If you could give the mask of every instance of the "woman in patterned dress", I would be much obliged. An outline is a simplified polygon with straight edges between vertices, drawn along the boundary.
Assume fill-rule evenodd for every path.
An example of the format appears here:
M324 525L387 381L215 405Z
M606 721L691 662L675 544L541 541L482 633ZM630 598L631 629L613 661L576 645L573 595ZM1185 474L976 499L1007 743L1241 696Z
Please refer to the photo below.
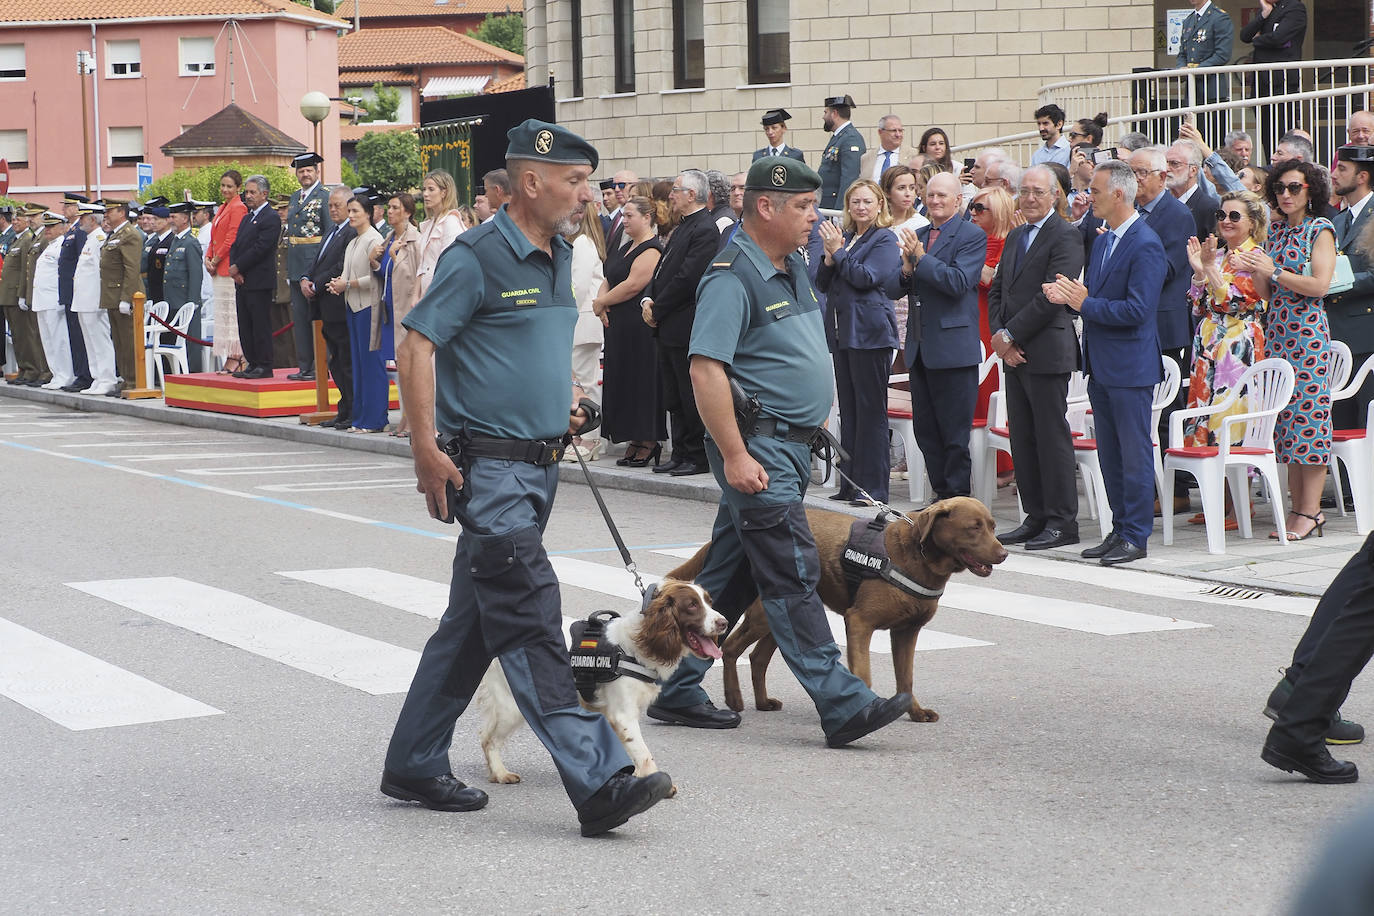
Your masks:
M1269 352L1288 360L1296 373L1293 399L1279 415L1275 429L1276 457L1287 465L1291 499L1286 532L1289 540L1303 540L1315 531L1320 538L1326 520L1320 511L1320 496L1331 451L1332 433L1329 378L1330 336L1323 300L1334 272L1336 256L1333 224L1320 214L1330 197L1330 185L1324 169L1308 162L1287 162L1272 171L1265 187L1266 196L1276 215L1264 250L1255 249L1235 255L1233 263L1252 274L1260 298L1269 298L1270 306L1264 329Z
M1225 399L1244 371L1264 356L1264 335L1260 321L1266 304L1259 296L1251 273L1236 266L1241 255L1264 244L1267 236L1267 211L1261 197L1249 191L1232 191L1223 195L1216 222L1221 245L1215 235L1201 242L1195 237L1188 240L1188 258L1193 270L1193 282L1187 294L1195 317L1201 318L1195 334L1187 408L1210 406ZM1184 446L1216 447L1225 417L1248 410L1246 400L1240 400L1228 411L1186 421ZM1237 527L1228 490L1226 528L1233 531ZM1232 428L1232 444L1238 444L1244 428L1239 426ZM1191 524L1205 524L1204 512L1190 519Z

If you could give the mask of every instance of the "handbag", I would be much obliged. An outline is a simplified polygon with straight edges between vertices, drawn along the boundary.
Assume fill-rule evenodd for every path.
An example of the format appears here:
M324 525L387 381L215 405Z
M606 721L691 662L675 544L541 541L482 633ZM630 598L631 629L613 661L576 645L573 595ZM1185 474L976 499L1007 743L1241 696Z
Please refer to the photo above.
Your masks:
M1342 294L1351 289L1353 285L1353 273L1348 256L1338 253L1332 277L1326 295L1331 296ZM1302 270L1302 276L1312 276L1311 253L1313 232L1309 228L1307 240L1308 258Z

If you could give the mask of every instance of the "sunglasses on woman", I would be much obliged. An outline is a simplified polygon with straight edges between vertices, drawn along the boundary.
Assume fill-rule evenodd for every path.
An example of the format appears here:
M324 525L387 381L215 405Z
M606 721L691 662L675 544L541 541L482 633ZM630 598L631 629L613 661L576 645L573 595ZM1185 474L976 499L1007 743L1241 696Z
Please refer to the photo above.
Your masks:
M1247 218L1247 214L1237 211L1227 211L1218 209L1215 213L1215 217L1218 222L1227 221L1234 223L1238 223Z
M1305 183L1292 182L1288 183L1280 183L1276 185L1276 192L1280 194L1286 192L1290 195L1296 196L1303 190L1309 188L1309 185Z
M980 213L988 211L990 208L986 205L980 202L976 202L969 205L968 210L971 213Z

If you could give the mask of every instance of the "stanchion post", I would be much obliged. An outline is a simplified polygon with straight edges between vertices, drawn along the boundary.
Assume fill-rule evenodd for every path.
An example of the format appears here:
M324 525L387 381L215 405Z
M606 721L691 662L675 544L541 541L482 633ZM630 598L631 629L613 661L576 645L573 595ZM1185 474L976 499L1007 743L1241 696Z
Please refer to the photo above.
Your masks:
M326 347L323 335L322 320L313 321L314 357L316 388L316 412L300 415L300 423L307 425L315 425L335 419L338 413L330 408L329 397L329 378Z
M146 356L147 338L144 309L146 296L143 292L136 292L132 299L132 313L135 380L135 387L123 391L122 396L126 399L145 399L162 397L162 392L158 389L149 387Z

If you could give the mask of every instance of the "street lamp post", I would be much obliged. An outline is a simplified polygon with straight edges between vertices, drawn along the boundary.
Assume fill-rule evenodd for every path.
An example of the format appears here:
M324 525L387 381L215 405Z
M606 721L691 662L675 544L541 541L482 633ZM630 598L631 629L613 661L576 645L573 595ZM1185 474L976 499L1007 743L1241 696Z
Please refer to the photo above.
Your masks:
M316 319L313 323L315 377L316 381L316 412L301 415L300 420L302 424L314 426L336 418L338 414L330 409L329 398L329 374L327 370L327 354L322 331L322 320ZM302 97L299 108L303 116L314 125L315 139L314 152L318 154L323 144L322 122L332 113L331 99L324 92L310 91Z

